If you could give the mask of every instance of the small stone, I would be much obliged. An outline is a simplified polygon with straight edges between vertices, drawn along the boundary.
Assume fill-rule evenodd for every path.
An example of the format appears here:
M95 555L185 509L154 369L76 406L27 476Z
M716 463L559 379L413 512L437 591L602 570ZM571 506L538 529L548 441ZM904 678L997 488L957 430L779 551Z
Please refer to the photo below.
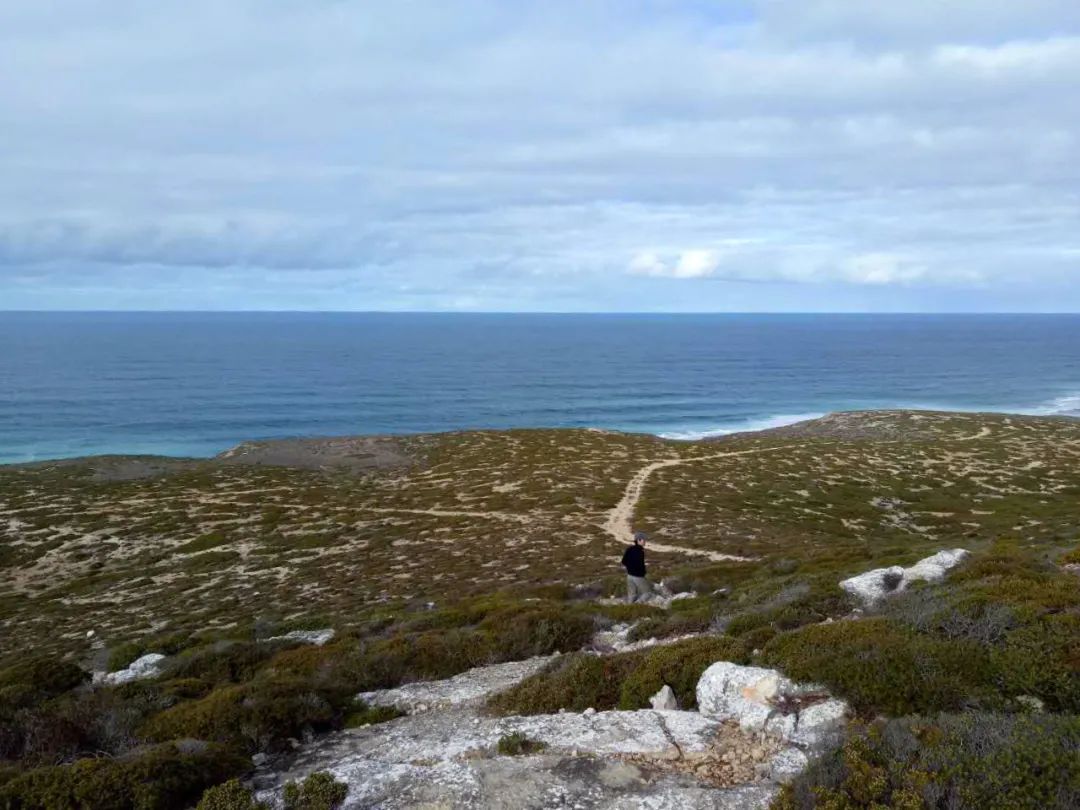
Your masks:
M658 692L650 698L651 707L655 710L679 710L679 705L677 699L673 691L669 685L664 684Z
M1016 698L1017 703L1019 703L1027 709L1033 712L1040 713L1045 710L1045 705L1043 701L1037 697L1029 695L1021 695Z
M266 764L269 760L269 755L260 752L252 755L251 760L255 767L260 767Z

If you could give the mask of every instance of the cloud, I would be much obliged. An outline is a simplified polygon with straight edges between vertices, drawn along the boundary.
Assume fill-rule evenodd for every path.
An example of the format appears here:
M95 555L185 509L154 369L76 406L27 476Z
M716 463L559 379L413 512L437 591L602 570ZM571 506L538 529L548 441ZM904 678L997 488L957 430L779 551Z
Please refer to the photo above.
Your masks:
M712 276L717 270L721 261L719 253L713 250L691 249L683 251L669 261L665 261L658 254L651 252L644 252L633 255L628 268L632 274L683 279L694 279Z
M727 4L597 0L580 3L404 0L395 4L215 2L14 1L0 12L0 296L0 307L76 304L105 307L163 296L195 301L210 287L231 306L556 308L733 307L732 285L745 285L744 306L829 306L844 289L855 307L892 307L898 289L912 294L912 306L938 308L985 294L988 306L1079 306L1080 107L1071 103L1080 74L1080 5L1066 0L932 2L921 0L878 7L851 0L757 0Z

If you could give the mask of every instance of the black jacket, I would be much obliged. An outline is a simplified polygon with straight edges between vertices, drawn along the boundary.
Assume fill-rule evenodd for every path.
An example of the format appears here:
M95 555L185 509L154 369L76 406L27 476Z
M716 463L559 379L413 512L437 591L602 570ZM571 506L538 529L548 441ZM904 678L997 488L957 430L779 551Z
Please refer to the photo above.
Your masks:
M626 569L628 575L638 577L646 577L645 553L644 548L636 544L626 548L622 558L622 564Z

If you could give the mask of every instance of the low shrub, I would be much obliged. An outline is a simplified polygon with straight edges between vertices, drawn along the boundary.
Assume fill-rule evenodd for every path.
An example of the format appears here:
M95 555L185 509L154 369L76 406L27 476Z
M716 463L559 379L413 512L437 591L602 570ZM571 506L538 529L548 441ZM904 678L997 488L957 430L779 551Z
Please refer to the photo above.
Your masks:
M58 658L47 656L35 656L24 662L0 671L0 712L28 707L65 693L88 681L90 675L76 665Z
M219 785L212 787L205 791L195 810L270 810L267 804L256 801L251 791L246 788L238 779L232 779Z
M555 713L562 709L579 712L589 708L600 710L648 708L650 698L665 684L671 686L683 708L696 707L696 683L708 665L720 660L746 660L745 651L739 641L724 636L693 639L634 652L603 656L576 653L559 658L541 672L491 699L487 706L496 713L525 715Z
M546 743L530 739L522 732L514 732L499 739L497 749L500 754L511 756L527 755L541 752L548 747Z
M357 700L346 715L343 724L344 728L354 728L384 723L401 717L406 714L393 706L382 706L372 707L361 701Z
M579 712L588 708L605 709L615 708L619 701L622 684L638 661L636 653L610 656L598 656L581 653L572 653L555 660L539 673L489 700L488 705L491 710L501 715L530 715L555 713L562 709Z
M622 682L617 708L627 710L650 707L650 698L666 684L671 687L682 709L696 709L696 686L703 672L716 661L729 661L743 663L747 660L746 651L739 640L727 637L701 637L650 649L637 654L640 658Z
M108 665L109 671L115 671L126 668L134 661L148 653L160 653L166 655L175 655L197 643L196 639L185 631L126 642L116 647L110 651Z
M1080 805L1080 716L1010 715L968 713L927 718L913 717L855 727L842 747L818 760L785 789L773 806L774 810L852 810L869 807L914 810L921 808L1009 808L1013 810L1066 810Z
M162 676L171 679L189 679L196 678L212 684L241 683L251 680L262 666L282 649L278 645L263 643L228 641L220 641L209 645L189 650L167 662Z
M141 731L150 739L167 740L187 737L214 741L239 747L250 752L282 749L289 738L300 736L305 729L328 730L336 726L341 714L341 705L302 679L261 679L245 685L221 687L200 700L185 702L164 711L149 719Z
M6 810L146 810L181 810L191 806L208 787L243 773L250 768L250 761L219 746L199 745L182 750L176 744L157 746L140 754L117 758L86 758L64 765L42 767L25 772L0 786L0 808Z
M291 782L285 786L283 793L284 810L336 810L344 801L348 792L348 786L344 783L336 781L332 775L326 772L316 772L305 778L301 783Z
M880 616L861 620L812 625L778 636L766 645L763 654L765 662L780 669L788 676L796 680L822 683L851 703L860 712L896 715L957 710L995 702L995 670L986 651L972 642L941 640L918 634Z

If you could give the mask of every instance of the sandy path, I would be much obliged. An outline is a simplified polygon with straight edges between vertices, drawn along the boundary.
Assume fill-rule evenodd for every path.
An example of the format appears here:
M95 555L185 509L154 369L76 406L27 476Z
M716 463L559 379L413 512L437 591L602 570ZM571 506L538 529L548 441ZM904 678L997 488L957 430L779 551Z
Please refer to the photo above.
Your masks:
M720 453L692 458L670 459L646 465L633 476L627 486L622 499L609 513L602 527L618 544L625 545L633 542L632 517L648 480L654 472L660 469L719 458L761 454L791 450L803 445L786 445L786 446ZM745 557L698 549L676 546L650 541L649 548L659 552L678 553L686 555L705 557L713 561L755 561L759 558Z

